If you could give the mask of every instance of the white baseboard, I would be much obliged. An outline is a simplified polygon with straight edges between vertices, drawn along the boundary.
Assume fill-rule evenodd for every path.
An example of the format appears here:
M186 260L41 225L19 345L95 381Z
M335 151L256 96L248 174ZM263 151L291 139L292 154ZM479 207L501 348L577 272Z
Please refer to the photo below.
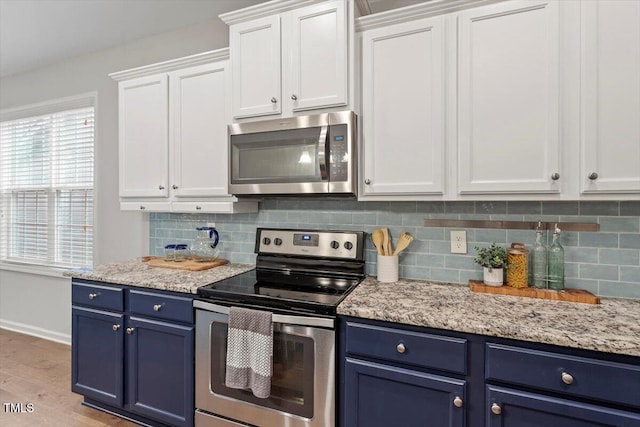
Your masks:
M71 336L68 334L63 334L58 332L45 329L26 324L0 319L0 328L33 336L68 345L71 345Z

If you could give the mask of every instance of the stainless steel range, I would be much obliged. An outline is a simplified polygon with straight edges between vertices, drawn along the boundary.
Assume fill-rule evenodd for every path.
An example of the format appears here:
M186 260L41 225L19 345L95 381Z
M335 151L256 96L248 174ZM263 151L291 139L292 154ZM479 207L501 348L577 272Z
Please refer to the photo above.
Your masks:
M260 228L256 234L256 269L252 271L200 288L199 297L194 303L196 310L196 427L227 427L236 426L279 427L335 427L336 347L336 308L344 298L364 277L364 232L303 230ZM225 371L228 315L230 306L239 306L272 312L274 334L271 394L267 399L256 398L250 391L225 387Z

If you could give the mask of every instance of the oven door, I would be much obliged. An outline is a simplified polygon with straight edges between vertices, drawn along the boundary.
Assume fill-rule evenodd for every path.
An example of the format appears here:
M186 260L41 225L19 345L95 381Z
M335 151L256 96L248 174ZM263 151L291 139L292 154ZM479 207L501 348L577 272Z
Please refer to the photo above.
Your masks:
M255 397L250 390L241 390L229 388L224 385L226 356L228 307L221 306L197 300L194 304L196 308L196 406L201 413L196 422L197 427L212 425L204 423L207 418L202 416L202 411L261 427L333 427L335 423L335 327L333 319L274 314L273 376L270 397L263 399Z

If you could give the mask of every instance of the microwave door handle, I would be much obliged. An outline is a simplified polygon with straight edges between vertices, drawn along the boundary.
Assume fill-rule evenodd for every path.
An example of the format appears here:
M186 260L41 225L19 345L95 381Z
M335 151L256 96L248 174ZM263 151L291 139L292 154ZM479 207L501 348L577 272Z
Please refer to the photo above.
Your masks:
M322 181L327 181L328 179L327 163L326 152L326 142L328 129L328 125L323 125L321 128L317 149L320 172Z

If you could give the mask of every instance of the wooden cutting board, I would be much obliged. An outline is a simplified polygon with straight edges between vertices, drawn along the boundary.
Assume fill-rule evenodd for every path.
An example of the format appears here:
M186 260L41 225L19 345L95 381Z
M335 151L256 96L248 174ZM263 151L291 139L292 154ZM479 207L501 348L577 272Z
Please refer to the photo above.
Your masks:
M552 300L574 302L592 304L600 304L600 298L585 290L573 289L566 289L563 291L558 291L546 289L539 289L530 287L524 288L516 288L504 285L497 287L485 285L482 281L469 280L469 284L471 291L476 292L503 295L508 295Z
M148 256L142 258L142 261L151 267L174 269L192 271L201 271L227 264L229 261L225 259L217 259L213 261L201 262L191 258L181 262L167 261L164 258Z

